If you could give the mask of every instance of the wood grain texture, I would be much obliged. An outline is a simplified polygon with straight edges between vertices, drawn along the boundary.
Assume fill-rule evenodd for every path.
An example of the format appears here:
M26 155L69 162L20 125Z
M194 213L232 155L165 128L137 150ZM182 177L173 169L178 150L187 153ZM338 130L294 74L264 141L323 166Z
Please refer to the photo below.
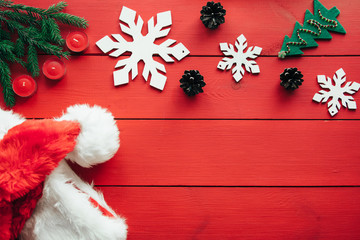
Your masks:
M360 188L354 188L164 188L102 187L105 197L110 205L120 214L126 215L129 226L129 233L128 240L141 239L174 240L207 239L251 239L256 240L260 239L275 240L283 239L292 240L298 239L353 240L360 238L360 230L358 226L360 221Z
M115 158L106 163L90 169L76 169L81 175L99 185L189 185L244 186L322 186L359 185L360 179L359 143L356 139L360 134L359 121L236 121L200 120L196 121L176 120L149 120L125 121L118 121L118 125L121 132L121 147Z
M89 36L91 43L87 53L102 53L94 44L104 36L120 32L118 21L122 6L128 7L140 14L146 25L148 19L160 12L171 10L173 23L169 37L183 43L193 55L208 55L221 54L218 44L222 42L234 43L235 39L242 33L246 36L250 45L256 45L264 48L262 55L277 55L281 48L285 35L291 35L296 21L303 23L306 8L313 12L313 0L298 1L268 0L251 1L241 0L222 0L222 4L227 11L225 23L217 31L212 31L205 28L200 20L200 11L206 1L183 0L179 1L169 1L147 0L145 4L141 1L109 0L105 2L82 0L68 0L69 5L66 10L69 13L84 17L89 21L90 27L86 31ZM358 12L360 11L360 2L349 0L340 1L332 0L322 1L325 7L329 9L335 6L341 11L338 19L348 33L346 35L334 34L332 41L319 41L319 47L305 50L305 55L360 55L360 48L355 47L360 44L360 33ZM36 6L45 7L57 2L56 0L36 1ZM19 0L18 2L34 5L34 0ZM71 30L63 32L65 36Z
M70 105L81 103L97 104L107 108L114 114L121 132L121 148L112 160L91 169L83 169L76 165L71 165L85 180L92 181L102 190L109 205L126 218L129 226L128 240L155 239L159 240L232 239L297 240L301 239L360 240L360 156L359 152L360 112L342 108L336 116L331 119L326 106L312 101L313 95L321 89L315 80L317 75L331 76L341 67L347 74L347 80L359 82L360 34L360 1L344 0L321 0L327 9L336 6L341 12L338 19L347 31L346 35L332 33L333 40L319 40L317 48L305 49L303 57L294 57L281 60L277 57L285 35L291 35L296 21L302 23L306 9L313 11L313 0L290 1L284 0L221 0L222 4L227 11L226 22L214 31L206 29L199 19L201 8L207 1L184 0L180 1L152 0L135 1L117 0L68 0L66 12L87 18L90 27L85 31L90 39L90 47L84 54L73 56L67 62L67 76L59 82L46 80L42 75L38 79L38 92L31 98L19 100L13 110L29 118L49 118L57 116ZM127 85L114 88L112 74L117 60L100 52L94 43L106 35L121 33L118 18L123 5L136 11L146 23L148 19L160 12L171 10L173 23L169 36L155 42L160 43L170 38L182 43L191 51L190 56L171 64L165 64L168 80L163 92L153 89L141 76L143 63L139 64L139 76ZM246 74L239 84L235 83L230 72L219 71L216 67L223 56L219 48L219 42L233 43L240 34L245 34L249 46L263 47L262 56L256 59L262 73L256 75ZM199 69L207 84L204 93L189 99L178 86L184 70ZM297 67L304 75L304 84L295 92L287 92L280 85L279 75L287 67ZM45 8L59 0L16 0L15 2ZM14 65L12 71L14 77L26 72ZM62 26L63 36L76 29ZM40 66L48 56L40 56ZM360 92L353 97L359 104ZM121 34L130 42L131 37ZM0 107L5 107L1 97ZM159 62L164 63L159 57L155 57Z
M338 114L332 118L328 112L326 104L320 104L312 101L313 95L321 89L316 80L316 75L325 75L332 77L337 69L342 67L347 75L347 81L359 81L358 66L360 57L306 57L284 61L274 57L260 57L257 61L262 72L256 76L246 72L243 79L239 83L235 82L230 71L225 72L217 69L217 64L221 57L188 57L177 63L166 65L168 79L165 88L162 92L149 86L141 75L126 85L114 87L112 73L117 60L106 56L76 56L67 62L67 75L59 82L46 79L42 76L38 78L38 91L33 97L26 99L19 98L14 110L29 118L36 117L53 117L58 115L70 105L81 103L97 104L108 108L116 118L172 118L255 119L360 119L360 111L349 110L342 107ZM187 97L179 86L179 81L185 69L198 69L204 77L207 84L204 88L204 93L192 98ZM300 88L292 92L281 87L279 75L283 72L284 68L297 66L304 75L304 83ZM14 68L14 77L26 71ZM355 93L354 98L358 103L360 99L360 93ZM139 74L142 70L144 64L139 64ZM46 58L45 55L41 60L41 64ZM2 98L0 105L4 106Z

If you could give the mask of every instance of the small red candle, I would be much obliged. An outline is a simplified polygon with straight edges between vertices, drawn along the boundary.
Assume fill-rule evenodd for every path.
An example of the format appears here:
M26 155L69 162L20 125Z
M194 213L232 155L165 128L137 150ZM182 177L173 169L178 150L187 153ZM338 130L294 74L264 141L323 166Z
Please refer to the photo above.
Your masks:
M78 53L84 51L89 45L89 41L87 36L86 33L82 32L72 32L68 34L66 38L66 44L70 51L71 50L72 52L76 52Z
M34 94L37 88L37 85L35 81L31 76L27 75L21 75L13 80L12 86L15 93L19 96L24 97L28 97Z
M59 80L65 76L66 70L65 63L61 60L59 58L53 57L48 59L44 62L44 63L42 67L42 71L45 76L49 79L54 80Z

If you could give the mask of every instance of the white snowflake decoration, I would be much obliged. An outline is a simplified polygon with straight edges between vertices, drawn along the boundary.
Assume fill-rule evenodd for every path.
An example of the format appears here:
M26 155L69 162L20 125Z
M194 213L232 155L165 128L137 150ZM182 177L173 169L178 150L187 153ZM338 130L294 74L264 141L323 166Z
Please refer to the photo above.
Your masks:
M179 61L190 53L188 49L181 43L171 47L177 40L168 39L159 45L153 43L156 39L164 37L168 35L170 28L162 29L172 24L171 13L170 11L163 12L157 14L157 21L155 26L154 23L154 16L148 22L148 34L144 36L141 32L144 23L140 15L138 18L137 23L135 23L136 11L123 6L119 19L128 25L120 24L121 31L129 35L133 38L133 42L128 42L119 34L112 34L112 37L118 42L115 42L107 35L95 43L105 54L115 49L112 53L108 54L113 57L118 57L127 51L131 52L131 56L125 59L119 60L114 68L121 68L121 69L113 72L114 82L115 86L129 83L129 72L132 71L132 80L136 77L138 73L137 65L140 60L144 60L144 68L142 75L147 82L150 72L151 76L150 85L160 90L163 90L167 77L159 72L167 73L164 65L154 60L153 55L158 54L166 62L175 62L169 55L173 56Z
M235 45L239 52L236 52L232 44L224 43L220 43L220 48L225 56L232 56L233 58L224 57L218 64L217 68L224 70L229 70L235 63L235 67L232 69L233 77L237 83L243 78L245 71L242 65L244 65L247 71L253 73L260 73L260 68L254 60L248 60L248 58L253 59L257 58L261 54L262 48L257 46L253 47L253 46L249 47L245 53L244 51L247 46L247 41L244 35L242 34L236 39Z
M341 68L334 74L333 78L335 85L332 84L332 79L323 75L318 75L317 80L320 86L324 89L329 89L329 91L320 90L319 92L314 95L313 100L317 102L321 102L326 103L331 96L332 98L328 103L328 110L331 116L337 114L341 107L340 100L343 106L349 109L356 109L356 102L352 96L345 95L345 93L349 94L353 94L357 92L360 88L360 84L356 82L347 82L345 86L341 88L341 86L346 80L346 74L342 68Z

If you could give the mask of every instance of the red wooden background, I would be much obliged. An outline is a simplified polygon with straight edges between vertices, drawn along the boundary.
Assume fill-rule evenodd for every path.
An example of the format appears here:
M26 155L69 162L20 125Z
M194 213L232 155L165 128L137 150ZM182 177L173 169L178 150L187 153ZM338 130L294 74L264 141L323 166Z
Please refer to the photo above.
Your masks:
M121 149L111 161L89 170L75 167L78 173L101 189L110 205L120 214L127 218L129 229L128 240L160 239L360 239L360 143L359 112L342 108L334 118L330 117L326 105L313 102L312 97L320 88L315 80L317 75L333 76L336 70L343 67L349 81L359 81L360 33L359 22L360 1L346 0L322 0L327 9L337 6L341 12L338 19L347 31L347 35L333 34L332 41L319 41L319 47L305 50L303 56L281 60L276 57L285 35L291 35L296 21L303 22L305 10L313 11L313 1L261 0L254 1L226 0L220 1L227 11L225 24L215 31L207 30L199 19L199 12L206 1L185 0L181 1L151 0L132 1L116 0L101 1L93 0L69 0L66 12L85 17L90 24L86 32L90 39L90 47L83 55L73 56L66 62L68 71L66 77L57 83L38 77L38 93L29 99L19 99L13 110L29 118L48 118L60 115L67 106L79 103L97 104L107 108L114 114L121 132ZM171 10L173 23L168 37L183 43L190 51L190 55L181 61L165 65L168 79L163 92L153 89L139 76L125 86L113 87L112 75L117 59L105 55L95 46L95 42L104 36L120 32L118 18L123 5L137 11L145 22L159 12ZM264 49L257 61L262 72L258 75L246 73L241 83L235 83L230 72L216 70L217 63L223 56L219 48L219 42L233 43L240 34L245 34L250 46L259 46ZM198 69L207 83L204 93L189 99L179 87L179 80L185 69ZM287 67L298 67L304 75L304 85L290 94L279 85L279 74ZM46 7L58 1L51 0L20 0L15 2L41 7ZM13 77L25 72L14 66ZM360 93L353 96L360 105ZM72 29L63 28L64 37ZM42 55L41 63L48 57ZM140 74L144 64L140 64Z

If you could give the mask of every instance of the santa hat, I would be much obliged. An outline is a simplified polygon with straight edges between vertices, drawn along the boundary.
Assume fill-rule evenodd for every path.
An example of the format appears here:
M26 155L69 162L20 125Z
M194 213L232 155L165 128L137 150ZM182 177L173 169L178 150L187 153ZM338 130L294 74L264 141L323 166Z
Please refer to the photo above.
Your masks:
M34 120L29 120L10 129L0 143L0 223L0 239L14 239L21 230L25 222L30 216L36 204L37 200L41 198L42 189L44 180L65 156L74 149L76 142L76 138L80 131L79 123L67 121L57 122L49 120L36 121Z
M45 179L56 168L62 159L67 158L84 167L89 167L95 164L103 162L113 157L119 147L119 133L112 115L104 109L96 106L92 107L85 105L78 105L69 108L61 118L54 120L25 120L20 116L9 111L0 110L0 138L4 137L0 141L0 239L11 240L18 236L26 221L32 214L37 203L41 197ZM89 200L101 213L115 216L110 208L105 208L90 196Z

